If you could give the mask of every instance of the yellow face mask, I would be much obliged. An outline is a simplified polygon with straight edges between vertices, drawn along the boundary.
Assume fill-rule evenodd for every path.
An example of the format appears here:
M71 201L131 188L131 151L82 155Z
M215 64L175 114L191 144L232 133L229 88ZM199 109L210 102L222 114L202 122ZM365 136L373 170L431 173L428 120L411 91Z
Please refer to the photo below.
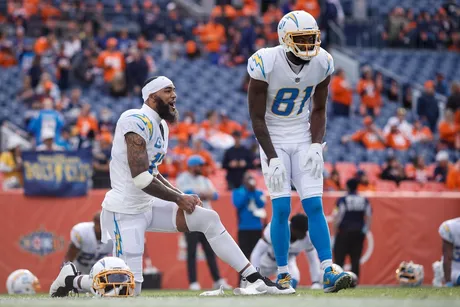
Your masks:
M120 297L130 297L134 296L135 283L133 273L127 270L119 269L112 269L110 270L104 270L100 272L94 277L93 282L93 287L97 294L101 296Z
M285 44L290 48L294 55L302 59L309 58L316 56L319 52L321 43L319 30L302 30L304 31L287 32L283 40Z

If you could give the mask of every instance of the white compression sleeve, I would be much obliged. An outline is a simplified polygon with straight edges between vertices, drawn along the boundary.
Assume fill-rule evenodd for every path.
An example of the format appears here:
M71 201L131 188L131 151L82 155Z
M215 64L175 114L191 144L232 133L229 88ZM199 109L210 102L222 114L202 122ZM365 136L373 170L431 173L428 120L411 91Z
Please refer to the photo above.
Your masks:
M316 282L320 282L322 278L321 273L320 263L318 255L316 249L313 249L309 251L306 251L306 253L309 263L310 276L311 276L312 283Z
M73 281L73 287L77 289L79 293L82 293L91 292L92 283L92 279L88 276L90 275L82 275L75 277Z
M202 232L207 239L213 250L219 258L228 264L238 272L240 272L249 264L249 260L245 256L239 247L227 231L221 222L218 214L213 210L200 207L196 207L194 212L190 214L185 213L185 217L189 231L195 231Z
M250 260L253 266L257 268L258 267L260 267L260 264L262 256L267 252L270 246L269 244L262 239L259 239L251 254Z

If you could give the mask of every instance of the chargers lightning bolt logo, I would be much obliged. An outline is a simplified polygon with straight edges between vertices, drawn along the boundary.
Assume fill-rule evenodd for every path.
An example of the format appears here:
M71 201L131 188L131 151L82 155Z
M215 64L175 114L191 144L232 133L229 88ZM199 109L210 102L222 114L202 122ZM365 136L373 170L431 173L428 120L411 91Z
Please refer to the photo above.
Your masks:
M115 218L115 213L114 216L114 220L115 228L114 233L115 237L116 255L118 257L123 254L122 247L122 242L121 235L119 229L118 224Z
M296 24L297 28L299 28L299 24L297 19L294 13L291 13L285 18L290 19Z
M260 55L256 53L256 54L253 55L252 58L255 64L255 66L260 68L264 78L266 78L265 72L264 65L263 61Z
M144 114L134 114L130 116L140 119L143 122L148 129L149 130L150 138L151 139L153 135L153 125L150 119ZM141 129L142 130L143 130L140 125L138 125Z

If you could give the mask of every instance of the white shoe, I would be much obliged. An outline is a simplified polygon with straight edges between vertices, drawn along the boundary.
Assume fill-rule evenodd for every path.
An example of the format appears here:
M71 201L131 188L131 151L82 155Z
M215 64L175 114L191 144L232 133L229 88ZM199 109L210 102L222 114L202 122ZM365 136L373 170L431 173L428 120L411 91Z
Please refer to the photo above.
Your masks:
M273 282L266 277L261 278L263 279L259 279L252 283L247 280L247 286L244 288L235 288L233 292L236 295L257 295L266 294L281 295L294 294L296 290L291 287L285 288Z
M234 288L230 286L225 279L222 278L215 282L214 283L213 288L216 289L220 289L218 288L223 287L224 290L231 290Z
M199 283L198 282L194 282L190 284L189 289L190 290L197 291L201 290L201 287Z
M316 290L323 289L322 285L318 282L314 282L311 286L310 289Z
M69 262L62 267L60 272L57 278L55 279L50 288L49 293L51 297L63 297L68 296L70 291L74 290L73 283L74 278L79 274L74 264Z

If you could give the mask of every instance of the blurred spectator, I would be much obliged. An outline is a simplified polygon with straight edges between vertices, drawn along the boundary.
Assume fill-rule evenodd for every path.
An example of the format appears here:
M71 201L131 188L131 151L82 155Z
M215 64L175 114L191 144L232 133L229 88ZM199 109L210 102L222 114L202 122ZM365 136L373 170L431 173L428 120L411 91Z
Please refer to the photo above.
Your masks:
M98 67L102 68L104 73L104 82L108 83L112 82L116 75L123 72L125 68L125 62L124 57L122 53L116 49L118 43L117 39L112 37L107 40L107 45L106 49L99 54L97 62Z
M246 147L241 144L241 133L238 131L234 131L232 135L235 141L235 145L227 150L225 151L222 162L222 168L227 171L226 176L228 190L232 190L240 187L243 181L243 177L247 170L253 168L253 156L251 152Z
M208 53L211 63L217 64L219 59L219 53L221 46L226 40L225 28L220 24L215 21L214 17L210 17L209 22L203 26L199 27L197 31L201 41L205 46L205 48Z
M385 148L386 141L384 136L380 129L377 128L373 122L372 117L368 116L364 118L363 123L365 127L364 129L358 131L352 135L342 137L342 142L346 143L350 141L359 142L368 150L384 150Z
M108 131L106 132L111 132L115 131L115 125L113 121L113 115L112 111L108 108L103 108L99 113L99 129L101 132Z
M108 133L104 133L106 134L101 134L98 140L98 146L93 149L93 175L92 180L94 189L107 189L111 187L110 182L109 166L111 157L112 136Z
M395 80L391 80L391 84L390 87L387 92L387 96L390 102L399 102L399 88L398 84Z
M133 46L129 51L129 55L126 59L126 75L127 85L128 91L135 94L139 94L142 86L146 79L149 73L149 66L145 57L141 53L139 49Z
M22 186L22 160L21 155L20 140L15 136L13 135L8 138L7 146L7 150L1 153L0 158L0 171L3 176L3 190L18 188Z
M455 81L453 82L452 83L451 90L451 94L447 100L446 109L450 109L455 115L455 122L460 125L460 82L456 81Z
M414 164L408 164L406 168L406 175L407 179L414 180L419 183L423 183L427 182L430 177L430 175L426 166L425 163L424 157L422 155L418 155L414 160Z
M192 155L193 153L191 149L188 144L189 139L187 135L180 134L182 135L178 135L178 142L177 146L172 149L173 154L174 153L177 166L177 167L180 172L188 170L187 169L187 161L188 157Z
M282 6L282 14L284 15L290 12L295 10L296 0L286 0Z
M445 183L446 181L449 168L449 157L448 152L444 151L441 151L437 153L436 158L437 165L434 171L433 178L436 182L440 182Z
M350 84L346 79L345 73L343 69L339 68L336 72L335 76L331 79L331 91L333 114L335 116L340 116L349 117L350 113L350 107L352 103L353 99L353 92L352 88Z
M446 81L444 76L441 72L437 72L436 74L435 85L435 92L447 96L449 95L449 90L447 81Z
M383 131L384 135L388 135L390 133L392 126L396 126L399 130L407 139L411 138L413 128L411 124L405 119L406 117L406 110L403 108L398 108L396 115L390 118L389 119Z
M339 44L341 43L338 39L334 40L333 36L336 35L335 29L332 28L332 24L339 28L343 28L344 21L345 17L343 9L339 0L327 0L321 2L325 3L321 6L324 10L324 11L320 19L319 18L321 31L326 35L322 36L322 42L323 48L327 48L331 43L335 43ZM314 0L316 2L320 1Z
M11 44L3 44L5 45L0 45L0 67L2 68L6 68L10 67L15 66L17 65L17 61L14 53Z
M86 139L92 130L93 134L97 134L99 130L99 128L97 120L91 113L91 105L89 104L84 104L82 107L79 117L78 117L76 126L77 126L79 134L82 139Z
M263 191L256 188L256 179L248 172L244 174L243 185L237 189L233 190L232 195L232 201L237 211L238 231L238 243L245 256L249 259L253 249L262 235L262 231L263 227L262 220L266 218L267 214L264 208L266 201Z
M211 201L218 200L218 194L213 184L203 173L203 169L205 162L199 155L191 155L187 162L188 171L181 173L177 179L177 187L185 193L198 195L202 201L204 208L211 209ZM199 232L188 232L185 234L187 242L187 264L190 289L195 290L201 288L197 281L196 258L196 252L198 243L200 243L206 256L207 261L214 283L214 288L218 288L222 285L226 289L230 288L224 279L221 279L215 255L204 234Z
M70 74L71 66L70 59L65 53L64 47L65 46L61 45L60 51L57 57L56 62L56 78L58 81L58 85L61 91L62 90L66 90L69 88L70 78Z
M406 179L406 178L403 166L400 163L395 157L390 157L387 161L387 165L380 175L381 179L386 180L395 181L397 185L398 183L402 181Z
M294 8L296 10L303 10L309 13L317 20L319 19L321 13L321 9L318 0L297 0L297 3Z
M52 81L51 76L49 73L46 72L41 75L39 84L38 85L35 90L37 95L41 96L42 97L48 97L52 99L54 103L55 102L60 99L60 91L58 86Z
M363 70L364 77L359 81L357 87L357 91L361 98L360 113L363 116L367 115L374 116L378 116L380 113L381 101L381 97L380 93L382 89L382 85L380 79L373 80L371 67L365 67Z
M29 75L25 75L23 79L23 86L21 90L20 90L18 94L17 99L23 103L29 106L34 102L35 98L35 93L33 88L32 87L31 79Z
M408 138L401 132L396 124L394 124L391 128L390 133L386 136L386 140L387 146L396 150L402 151L406 151L410 146L410 142Z
M77 119L80 114L81 110L82 107L84 103L81 99L81 91L79 88L75 88L71 90L70 98L68 102L66 102L63 106L63 110L66 120L71 124L76 124Z
M22 52L19 55L19 66L21 67L21 71L25 73L29 72L31 68L35 58L36 57L31 45L30 44L25 45Z
M77 134L76 128L71 130L67 127L63 129L62 130L60 139L56 141L57 145L61 146L62 147L67 151L74 151L78 149L80 141L79 137L75 134Z
M359 192L376 191L376 189L375 185L370 182L368 174L364 171L363 170L359 170L356 175L356 179L358 180L358 186L357 191Z
M243 135L243 128L239 123L235 121L230 119L226 112L221 112L220 117L221 121L220 119L219 130L222 132L231 135L236 131L240 132L241 137L245 138L245 135Z
M329 176L324 180L324 191L341 191L342 189L340 183L340 176L338 171L334 168L331 172Z
M439 127L439 134L440 142L445 145L449 148L453 149L455 147L455 143L457 136L460 132L460 126L454 122L454 114L451 109L446 109L444 117L444 119L440 122Z
M90 49L83 49L83 52L77 54L72 62L72 73L76 80L81 85L86 87L93 83L95 74L94 71L94 61L92 57L92 53Z
M210 152L207 150L203 148L203 141L199 138L197 138L193 140L192 154L201 156L204 160L205 164L203 168L203 174L204 176L208 176L214 173L216 169L216 165L214 160Z
M123 72L117 72L113 77L112 82L111 80L109 92L112 97L123 97L127 95L128 93L126 84L126 80L125 76Z
M46 130L48 135L50 130L54 132L56 139L60 139L60 131L64 125L64 121L61 114L53 109L53 103L51 99L47 98L42 103L43 108L39 112L36 118L32 119L29 124L27 130L35 136L35 141L37 146L41 144L43 139L43 134Z
M460 159L459 159L454 166L449 169L447 176L446 184L448 189L452 190L456 190L460 189Z
M56 144L55 140L56 138L55 131L51 129L45 129L42 133L42 137L43 143L39 145L36 147L36 151L40 152L41 151L65 151L65 148L61 146Z
M382 35L383 39L387 42L388 46L393 47L400 47L403 45L403 41L404 35L401 31L408 24L408 20L405 14L404 9L398 6L393 9L388 16L387 24L386 25L385 30Z
M412 110L413 103L412 90L409 86L407 89L406 87L403 97L403 107L407 110Z
M39 82L40 82L40 76L42 75L43 69L41 63L41 57L38 55L36 55L33 60L32 65L29 71L29 75L31 79L31 84L33 88L36 88L37 87Z
M198 124L196 123L195 116L193 112L188 111L183 114L183 119L174 126L173 126L171 130L171 134L179 136L179 135L186 136L188 140L192 135L195 135L198 131Z
M432 132L436 132L437 128L436 126L439 116L439 107L437 101L434 96L434 82L431 80L425 82L424 87L424 91L418 99L417 104L417 113L422 120L423 121L428 124Z
M414 123L412 131L411 139L412 143L428 143L432 141L433 140L433 136L431 131L428 127L423 125L421 121L422 120L417 119Z

